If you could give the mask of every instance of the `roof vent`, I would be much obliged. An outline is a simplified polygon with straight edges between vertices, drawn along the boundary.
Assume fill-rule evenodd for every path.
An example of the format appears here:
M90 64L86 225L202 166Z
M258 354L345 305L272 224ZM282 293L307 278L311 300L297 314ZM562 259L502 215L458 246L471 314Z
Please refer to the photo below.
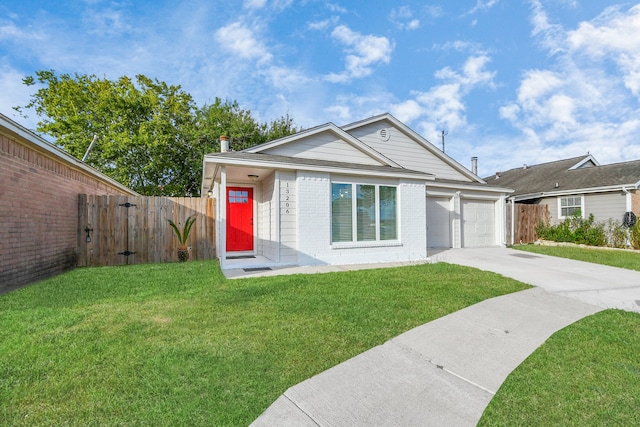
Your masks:
M390 138L390 133L389 129L379 129L377 133L379 138L383 141L387 142Z

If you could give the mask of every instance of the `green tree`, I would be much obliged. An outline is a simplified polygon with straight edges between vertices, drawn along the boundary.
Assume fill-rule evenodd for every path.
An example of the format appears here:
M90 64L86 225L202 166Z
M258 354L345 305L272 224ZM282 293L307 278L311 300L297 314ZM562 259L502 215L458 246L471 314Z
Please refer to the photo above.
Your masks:
M230 150L238 151L275 139L290 135L297 131L293 119L287 115L267 123L260 123L252 117L251 111L242 109L236 101L223 100L217 97L213 103L198 109L197 115L197 130L199 139L208 152L216 152L220 150L219 135L227 135L230 139Z
M40 118L36 131L55 138L55 143L77 158L83 158L94 136L99 138L85 161L125 185L144 195L199 195L203 154L219 151L219 135L228 135L231 139L231 149L239 150L296 132L292 119L288 116L262 124L253 118L250 111L241 109L236 101L222 101L217 98L213 104L198 109L190 94L175 86L140 75L133 80L125 76L113 81L93 75L67 74L56 75L53 70L39 71L23 80L27 86L40 86L25 107L15 107L21 114L24 109L34 109Z
M38 71L35 75L25 78L24 83L29 86L41 85L25 107L34 109L41 119L36 127L38 132L52 136L58 146L78 158L82 158L95 134L98 138L86 161L101 171L138 192L146 195L191 193L198 188L190 182L191 176L180 159L188 153L193 140L195 106L190 95L181 90L180 86L174 86L139 75L133 80L125 76L113 81L94 76L62 74L58 77L54 71Z

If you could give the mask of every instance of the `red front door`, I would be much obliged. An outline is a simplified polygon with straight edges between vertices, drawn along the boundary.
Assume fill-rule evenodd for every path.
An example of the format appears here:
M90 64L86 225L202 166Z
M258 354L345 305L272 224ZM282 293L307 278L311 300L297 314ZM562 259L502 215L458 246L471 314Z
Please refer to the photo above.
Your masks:
M227 187L227 237L227 251L252 251L254 242L253 229L253 189L241 187Z

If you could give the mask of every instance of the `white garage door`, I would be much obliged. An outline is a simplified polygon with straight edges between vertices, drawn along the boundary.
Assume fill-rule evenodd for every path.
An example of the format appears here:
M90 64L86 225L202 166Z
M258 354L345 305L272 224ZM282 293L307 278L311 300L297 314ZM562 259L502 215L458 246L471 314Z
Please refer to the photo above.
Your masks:
M495 229L495 202L483 200L462 200L462 210L461 215L463 224L462 227L462 247L471 247L496 246Z
M451 248L451 234L450 199L445 197L434 197L428 196L426 205L427 225L427 246L431 248Z

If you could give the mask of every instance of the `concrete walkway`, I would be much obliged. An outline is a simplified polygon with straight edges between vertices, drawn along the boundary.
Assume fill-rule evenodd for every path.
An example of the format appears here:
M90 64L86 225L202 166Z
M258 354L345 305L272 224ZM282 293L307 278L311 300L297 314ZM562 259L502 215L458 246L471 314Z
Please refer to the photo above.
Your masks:
M640 312L640 272L636 272L532 254L501 248L446 250L434 256L434 261L456 263L496 272L536 286L532 289L487 300L416 328L290 388L255 421L251 426L472 426L476 424L490 400L508 375L514 369L553 333L582 318L610 306Z

